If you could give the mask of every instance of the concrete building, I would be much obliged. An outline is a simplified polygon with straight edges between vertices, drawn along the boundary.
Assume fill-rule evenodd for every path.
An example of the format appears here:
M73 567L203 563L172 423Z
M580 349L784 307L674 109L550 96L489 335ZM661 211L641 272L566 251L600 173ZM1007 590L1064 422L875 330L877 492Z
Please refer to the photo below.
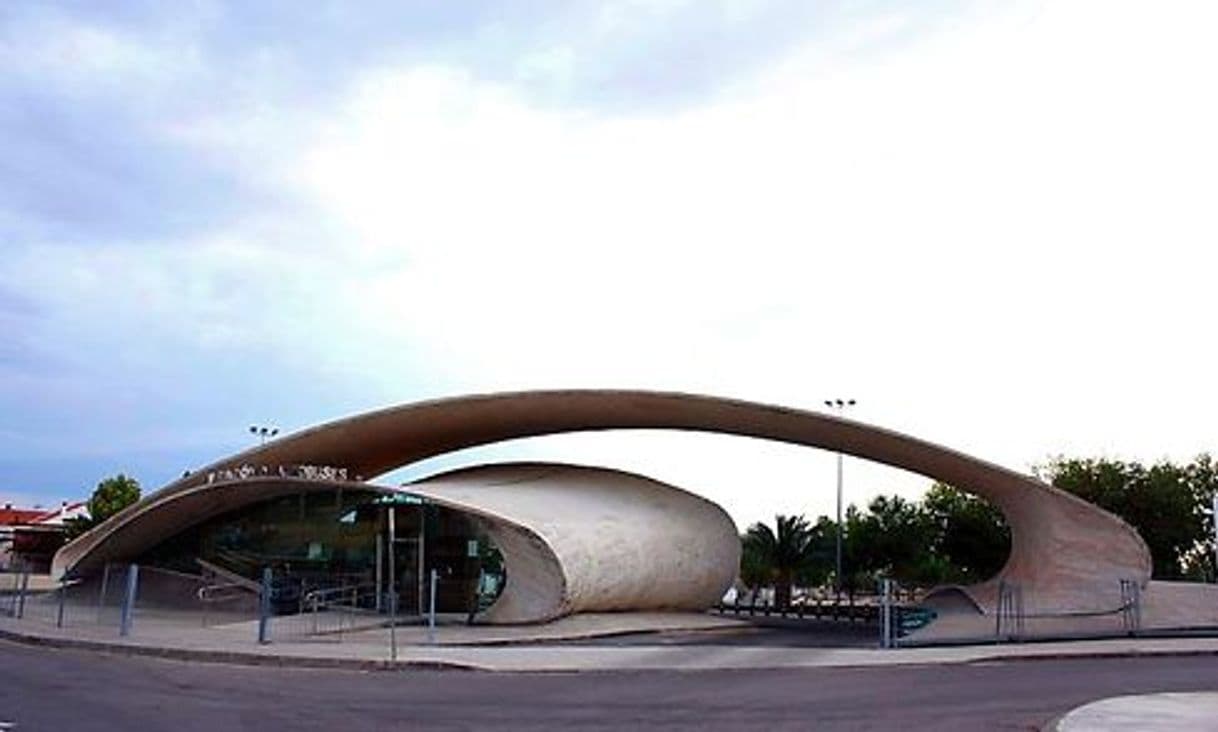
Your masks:
M1020 587L1025 613L1067 616L1119 612L1131 582L1147 599L1147 622L1196 621L1218 604L1188 588L1150 582L1151 559L1144 541L1121 519L1039 480L913 437L831 415L714 397L638 391L566 390L468 396L400 406L343 419L289 435L212 464L160 489L60 550L53 563L56 574L86 575L110 561L145 561L190 571L204 562L252 578L261 566L274 565L306 582L337 582L372 587L369 601L381 605L390 586L398 608L422 608L424 579L434 569L442 578L441 609L466 610L489 623L537 622L584 610L703 609L716 601L736 576L740 552L736 527L719 507L684 491L643 477L600 468L544 464L519 464L475 467L401 486L377 484L375 477L399 467L457 450L521 437L580 431L631 428L712 431L829 449L913 471L985 497L1003 512L1012 531L1011 555L999 575L984 582L931 594L983 618L998 610L1001 583Z

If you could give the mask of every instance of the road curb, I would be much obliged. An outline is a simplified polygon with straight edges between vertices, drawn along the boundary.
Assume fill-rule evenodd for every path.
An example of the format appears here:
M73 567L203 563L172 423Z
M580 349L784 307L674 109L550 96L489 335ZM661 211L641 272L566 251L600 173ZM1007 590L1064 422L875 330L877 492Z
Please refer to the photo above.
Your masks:
M1197 649L1193 650L1183 649L1130 649L1118 651L1084 651L1075 653L1067 652L1059 652L1036 654L998 655L960 661L958 663L989 663L997 661L1018 661L1022 662L1044 660L1058 661L1072 659L1098 660L1103 659L1147 657L1183 657L1218 656L1218 649Z
M394 671L419 670L470 671L502 673L584 673L654 671L666 670L688 672L718 671L729 667L651 666L638 667L572 668L567 667L509 668L489 664L433 658L406 658L395 662L388 659L342 658L276 653L273 646L262 652L157 646L92 639L60 637L0 628L0 639L27 645L80 650L113 654L198 662L289 668L339 669L362 671ZM825 668L872 668L896 666L959 665L1013 662L1057 661L1073 659L1088 660L1147 657L1218 657L1218 649L1145 648L1127 648L1007 654L979 651L975 657L943 659L930 659L914 657L901 658L898 651L882 663L847 662L824 664ZM767 670L817 667L781 664L729 668L736 670ZM536 647L542 643L529 643L524 645Z
M252 653L247 652L149 646L83 639L53 637L24 633L0 628L0 639L27 645L186 661L254 666L271 666L289 668L338 669L368 671L436 670L449 671L492 671L493 669L473 663L431 659L401 659L395 662L388 659L356 659Z

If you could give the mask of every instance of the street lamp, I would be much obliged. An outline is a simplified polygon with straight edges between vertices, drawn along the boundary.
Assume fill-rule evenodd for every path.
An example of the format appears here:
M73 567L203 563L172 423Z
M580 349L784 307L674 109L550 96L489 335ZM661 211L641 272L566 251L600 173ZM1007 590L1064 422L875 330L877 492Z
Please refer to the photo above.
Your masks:
M841 591L843 566L842 555L842 540L843 532L842 514L843 492L843 456L840 450L837 455L836 526L836 558L835 579L836 589L839 596ZM853 407L856 403L855 399L843 399L824 400L825 407L836 410L840 416L846 407Z
M272 427L256 425L251 425L249 428L250 433L260 438L260 444L265 444L266 440L277 435L279 431L277 427Z

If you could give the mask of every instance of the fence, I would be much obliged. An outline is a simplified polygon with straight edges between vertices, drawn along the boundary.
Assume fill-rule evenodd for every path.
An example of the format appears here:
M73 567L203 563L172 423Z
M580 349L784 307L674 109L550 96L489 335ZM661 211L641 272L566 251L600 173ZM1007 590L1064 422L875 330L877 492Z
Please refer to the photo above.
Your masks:
M878 622L878 605L873 597L851 595L838 598L811 594L794 598L788 603L782 604L755 592L749 595L748 600L743 603L738 595L731 603L723 602L717 603L713 609L721 614L730 613L739 616L827 620L860 623Z
M266 623L268 627L262 638L264 642L274 639L300 639L341 641L344 633L360 629L379 627L387 621L378 610L375 584L369 583L340 584L335 586L307 588L299 587L288 593L284 584L271 581L267 595L270 599ZM295 608L287 605L294 598Z
M1037 639L1131 636L1143 634L1141 586L1138 581L1131 579L1119 579L1120 602L1116 608L1106 610L1064 612L1029 612L1026 608L1022 587L1016 583L1000 582L997 609L995 615L995 638L1000 641L1019 641ZM1172 629L1160 629L1160 632L1170 633Z
M179 637L189 628L226 635L229 643L324 641L341 643L357 633L361 643L379 645L395 658L402 627L413 626L406 636L411 643L435 642L437 623L469 623L485 604L482 581L447 579L431 571L420 588L412 581L409 593L396 594L354 578L334 578L315 585L283 572L265 571L261 582L207 567L198 575L143 565L110 564L89 579L58 582L18 569L0 570L0 616L20 622L65 628L88 628L104 634ZM941 643L1012 642L1039 639L1143 635L1141 586L1134 579L1119 580L1120 606L1097 612L1053 613L1029 612L1023 588L1017 583L999 582L993 612L937 610L919 605L908 589L891 580L881 580L876 595L833 597L827 593L801 593L781 607L759 593L716 606L717 612L757 618L805 619L846 623L867 634L873 625L882 648ZM952 622L935 624L926 635L915 633L939 617L946 620L950 614ZM439 617L437 598L449 612Z
M996 601L989 631L981 624L964 624L956 635L941 630L929 638L904 640L909 632L927 624L918 614L928 612L933 620L934 610L899 604L893 604L895 629L889 637L889 647L912 644L965 642L1019 642L1031 640L1053 640L1083 638L1109 638L1125 635L1132 636L1145 633L1141 618L1141 585L1134 579L1120 579L1120 603L1116 608L1104 610L1065 612L1041 612L1028 610L1023 587L1018 583L1003 581L998 582ZM1171 634L1173 629L1157 629L1156 632Z
M99 572L85 580L73 579L52 582L48 576L17 572L0 572L0 614L26 622L63 628L113 629L119 635L130 635L135 627L170 632L184 626L229 627L257 621L257 593L236 593L210 578L142 565L107 564Z
M1028 612L1022 585L1006 581L998 582L995 609L989 616L974 610L961 610L965 623L957 619L934 627L928 635L918 636L916 632L953 612L919 604L920 593L889 579L879 579L875 595L845 596L838 598L826 593L803 593L784 605L756 591L745 598L735 597L732 602L721 602L714 607L717 612L762 620L772 618L826 620L876 626L880 648L944 643L1015 642L1036 639L1094 638L1144 634L1141 617L1141 585L1133 579L1120 579L1120 605L1113 609L1084 612Z

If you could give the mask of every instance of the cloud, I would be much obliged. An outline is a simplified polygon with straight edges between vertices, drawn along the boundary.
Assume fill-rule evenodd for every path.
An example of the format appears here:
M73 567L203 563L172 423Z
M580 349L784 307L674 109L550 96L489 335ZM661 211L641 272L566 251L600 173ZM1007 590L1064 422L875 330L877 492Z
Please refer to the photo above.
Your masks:
M1058 442L1089 451L1138 448L1141 430L1131 421L1117 437L1091 418L1113 419L1127 408L1120 395L1146 392L1193 400L1214 355L1208 347L1171 367L1189 378L1170 384L1144 378L1158 369L1158 349L1129 343L1139 332L1188 343L1210 306L1205 243L1214 233L1201 204L1212 183L1214 103L1206 96L1180 93L1204 85L1204 38L1172 35L1171 47L1129 58L1125 41L1148 21L1136 7L1110 8L1104 33L1087 35L1090 14L1033 7L976 19L882 53L857 54L871 27L791 54L756 83L697 108L606 117L539 106L507 84L482 81L458 69L430 67L370 71L355 85L328 132L303 160L301 178L350 233L348 247L379 263L350 300L375 343L409 343L463 383L485 389L606 383L692 389L817 405L820 384L846 385L872 405L874 417L1025 469ZM677 452L688 482L722 482L724 461L702 460L707 451L687 445ZM1149 21L1164 35L1187 24L1170 16ZM869 487L909 482L877 473ZM723 499L746 516L739 498Z
M699 391L812 407L835 395L860 398L856 415L1023 469L1053 452L1186 456L1203 446L1216 398L1206 386L1216 362L1209 329L1215 112L1206 74L1216 59L1204 31L1214 11L1202 3L1149 12L1134 4L949 3L928 9L865 3L830 8L764 3L530 6L508 18L491 3L446 7L403 23L397 5L350 13L201 3L171 19L156 5L16 17L0 58L7 71L0 125L6 144L0 210L8 258L0 280L0 321L17 345L0 354L6 442L0 473L36 480L31 462L71 452L98 459L161 450L139 460L160 478L241 445L245 423L272 420L286 429L389 403L474 391L561 386L631 386ZM549 437L441 460L526 457L598 462L652 474L722 501L743 525L776 511L832 512L833 456L718 436L635 434ZM847 499L860 502L879 489L916 494L924 480L848 461Z

